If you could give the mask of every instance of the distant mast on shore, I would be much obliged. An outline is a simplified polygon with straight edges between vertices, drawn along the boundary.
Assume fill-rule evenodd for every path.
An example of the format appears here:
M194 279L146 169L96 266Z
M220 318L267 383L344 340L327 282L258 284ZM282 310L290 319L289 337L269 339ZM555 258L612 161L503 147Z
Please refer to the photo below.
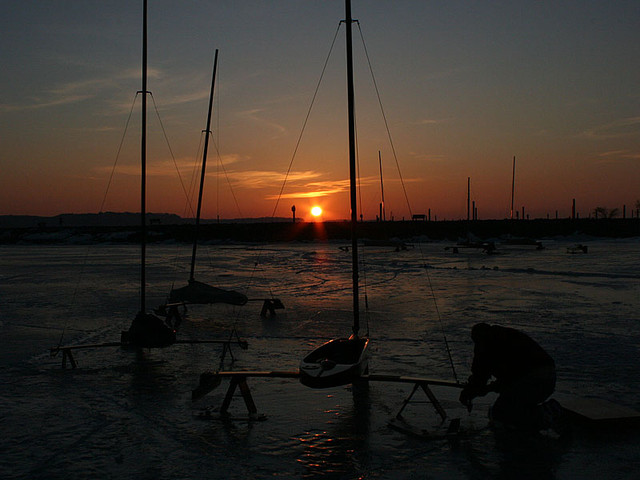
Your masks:
M515 166L516 158L514 155L513 159L512 178L511 203L510 216L511 221L513 219L514 209L514 200L515 180Z

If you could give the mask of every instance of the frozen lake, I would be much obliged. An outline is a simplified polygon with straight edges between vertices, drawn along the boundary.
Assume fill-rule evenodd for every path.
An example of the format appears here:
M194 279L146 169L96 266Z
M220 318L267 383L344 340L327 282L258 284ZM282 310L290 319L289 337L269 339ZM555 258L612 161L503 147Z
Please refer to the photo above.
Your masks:
M372 382L368 388L345 387L313 391L290 379L251 379L250 384L259 411L268 417L264 422L205 420L199 414L221 404L228 382L194 404L190 396L202 372L219 368L221 348L216 345L181 345L145 352L142 357L118 347L74 352L79 368L62 370L60 357L50 358L49 349L57 344L116 342L138 310L138 247L132 245L60 246L0 245L0 322L6 338L0 356L2 427L0 477L33 479L110 478L160 479L191 478L341 478L395 479L538 478L579 479L632 478L640 468L640 428L602 431L577 430L569 439L505 437L487 427L486 409L494 397L480 400L470 415L457 403L457 389L434 389L451 417L460 417L467 432L454 441L414 439L387 426L412 386ZM529 333L554 356L558 369L558 393L605 399L640 410L640 238L620 240L579 239L589 248L588 254L568 254L577 239L544 241L545 250L503 249L496 256L468 250L455 254L442 243L424 243L404 252L373 246L362 249L368 308L362 303L364 329L369 328L372 341L370 372L466 381L473 351L469 334L472 324L482 321L516 327ZM340 250L341 243L316 244L212 245L200 247L197 279L217 286L241 290L254 300L274 295L287 306L273 318L260 318L261 301L242 307L223 306L192 307L179 333L179 339L227 338L233 328L249 345L248 351L233 347L235 362L226 361L225 370L294 370L310 348L334 336L348 336L351 328L350 254ZM184 245L151 245L148 251L148 306L163 303L171 287L187 283L190 248ZM407 406L411 420L430 426L432 411L425 403ZM238 417L247 411L238 397L229 409ZM445 336L452 356L455 375L448 358Z

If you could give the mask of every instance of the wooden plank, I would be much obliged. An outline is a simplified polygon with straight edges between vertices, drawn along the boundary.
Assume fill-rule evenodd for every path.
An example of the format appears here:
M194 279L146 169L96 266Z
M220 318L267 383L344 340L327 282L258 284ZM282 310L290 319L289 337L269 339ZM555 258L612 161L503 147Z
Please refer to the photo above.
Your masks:
M249 344L245 341L229 340L178 340L173 343L176 344L237 344L243 349L247 349Z
M117 342L108 342L104 343L72 345L53 347L50 350L52 355L61 351L68 350L110 347L125 346L129 346L129 343ZM247 341L227 340L178 340L173 344L231 344L238 343L243 349L247 348Z
M367 375L363 375L361 378L365 380L376 381L384 381L402 383L412 383L445 386L456 388L463 388L464 384L449 380L443 380L430 378L416 377L403 376L384 374L371 374Z
M232 377L236 376L241 377L264 377L287 378L297 378L300 376L299 371L224 371L220 372L213 372L217 375L224 377Z
M572 416L580 420L599 423L629 421L640 422L640 412L628 407L616 404L606 400L579 397L575 396L558 397L557 399L561 406Z
M385 381L389 382L421 384L444 386L456 388L463 388L464 385L454 381L429 378L403 376L399 375L379 374L369 374L360 376L361 380L376 381ZM234 376L257 377L292 378L299 378L299 371L268 371L248 370L246 371L230 371L214 372L218 375L225 377Z
M53 347L50 350L52 355L56 354L61 351L63 352L66 350L83 349L92 348L111 347L127 345L120 342L107 342L109 343L92 344L70 345L67 346Z

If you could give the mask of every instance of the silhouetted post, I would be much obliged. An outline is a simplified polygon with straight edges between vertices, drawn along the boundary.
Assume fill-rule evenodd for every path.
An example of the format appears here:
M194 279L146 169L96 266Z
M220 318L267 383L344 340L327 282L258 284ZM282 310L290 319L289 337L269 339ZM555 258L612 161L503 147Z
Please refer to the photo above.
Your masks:
M468 181L467 198L467 221L471 220L470 219L470 177L468 177Z
M524 221L525 217L525 208L523 205L522 210L522 218Z
M555 218L557 221L558 217L558 210L556 210L555 213Z
M296 222L296 218L295 216L296 208L294 204L291 208L292 214L292 220L294 224Z
M514 198L515 178L515 164L516 158L514 155L513 160L513 166L512 181L511 202L510 219L513 219L514 207Z
M475 201L472 201L472 219L475 220L475 209L476 209L475 205Z
M428 220L431 221L431 210L429 207L428 212Z
M626 205L623 205L623 219L626 219Z
M576 217L576 202L574 197L572 204L572 219L575 219Z

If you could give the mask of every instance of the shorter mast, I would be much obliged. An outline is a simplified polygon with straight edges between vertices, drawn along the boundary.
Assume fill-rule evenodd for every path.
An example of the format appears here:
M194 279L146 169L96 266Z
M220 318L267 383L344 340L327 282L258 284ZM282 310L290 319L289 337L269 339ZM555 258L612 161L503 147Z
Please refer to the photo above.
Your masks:
M513 219L514 209L514 200L515 180L515 166L516 158L514 155L513 160L512 180L511 201L510 219Z
M213 134L210 129L213 103L214 89L216 75L218 56L218 48L215 52L211 88L209 101L207 121L205 133L206 134L203 153L202 167L201 172L199 193L196 216L196 225L193 248L189 281L192 282L194 281L197 246L201 212L204 183L206 171L206 165L208 150L209 136Z

